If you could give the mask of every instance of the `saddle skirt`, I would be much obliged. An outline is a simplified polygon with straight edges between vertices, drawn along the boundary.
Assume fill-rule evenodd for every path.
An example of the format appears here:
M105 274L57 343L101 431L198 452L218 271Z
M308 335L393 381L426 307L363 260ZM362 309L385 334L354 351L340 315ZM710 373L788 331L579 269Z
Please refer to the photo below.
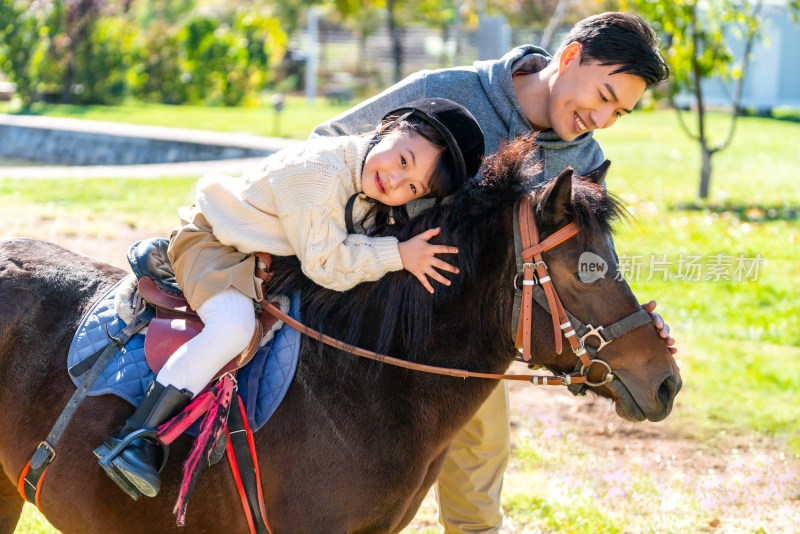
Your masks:
M255 431L264 425L283 399L296 370L300 344L300 333L288 326L284 326L262 337L260 346L253 357L237 374L240 395L244 404L249 425ZM67 367L71 368L104 347L109 343L109 336L116 336L135 316L141 310L142 304L136 291L136 277L130 274L103 295L81 321L68 351ZM135 406L139 404L146 388L155 376L146 356L144 332L132 337L123 350L119 351L95 383L89 395L96 396L110 393L118 396ZM286 305L290 316L299 319L299 293L288 298ZM77 388L81 377L71 377Z

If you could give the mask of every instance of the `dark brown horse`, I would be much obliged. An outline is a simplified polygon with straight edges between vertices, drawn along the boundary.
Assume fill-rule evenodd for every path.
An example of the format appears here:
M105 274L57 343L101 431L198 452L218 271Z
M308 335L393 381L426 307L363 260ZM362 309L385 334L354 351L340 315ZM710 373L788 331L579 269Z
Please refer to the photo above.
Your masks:
M451 440L498 383L494 380L431 375L357 358L305 338L295 379L278 411L255 436L270 526L273 533L366 532L397 532L410 522L437 476ZM400 240L419 233L422 228L442 226L442 241L460 247L456 261L462 272L432 296L409 274L400 271L342 294L316 288L300 274L296 260L280 259L274 263L275 283L285 289L304 288L302 315L313 326L361 346L418 362L501 374L514 359L511 325L515 271L512 206L525 192L523 163L528 141L520 141L490 161L484 182L473 184L451 203L429 209L397 233ZM123 271L48 243L24 239L0 241L0 484L0 534L12 533L24 503L15 489L17 477L75 389L65 370L66 352L79 319L96 298L124 275ZM134 408L114 396L88 397L59 441L57 457L50 466L41 493L41 509L53 525L66 534L177 532L172 511L178 491L182 462L191 443L185 438L175 441L159 497L134 502L113 485L91 452L119 427ZM543 238L572 220L581 226L581 233L544 254L564 307L588 324L608 325L640 308L627 283L614 277L615 258L609 223L620 214L618 205L598 184L565 173L535 190L534 216ZM618 414L629 420L660 420L668 415L681 381L675 361L652 325L647 324L622 336L600 352L618 378L592 391L615 402ZM248 532L230 469L222 462L206 470L190 500L185 532ZM576 357L568 350L556 355L549 314L534 306L533 360L561 372L572 372ZM610 275L589 284L575 277L580 254L588 250L608 261Z

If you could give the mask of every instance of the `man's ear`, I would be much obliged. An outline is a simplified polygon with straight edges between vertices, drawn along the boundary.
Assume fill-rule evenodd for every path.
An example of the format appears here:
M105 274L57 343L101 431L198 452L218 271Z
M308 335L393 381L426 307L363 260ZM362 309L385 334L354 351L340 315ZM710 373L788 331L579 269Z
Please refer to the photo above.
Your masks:
M580 63L581 49L580 43L576 42L572 42L563 49L559 57L559 74L571 63L577 60L578 64Z

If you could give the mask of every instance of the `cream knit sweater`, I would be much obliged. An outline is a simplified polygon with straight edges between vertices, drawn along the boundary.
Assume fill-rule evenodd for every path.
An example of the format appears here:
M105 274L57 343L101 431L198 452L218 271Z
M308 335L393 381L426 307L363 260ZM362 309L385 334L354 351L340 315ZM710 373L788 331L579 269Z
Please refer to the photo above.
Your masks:
M258 167L247 172L240 179L210 173L199 180L195 203L212 226L214 236L222 243L232 246L242 253L265 252L280 256L296 255L301 262L303 272L315 282L330 289L343 291L365 281L377 280L386 273L403 269L396 237L369 237L359 234L347 234L345 222L345 206L351 195L361 191L361 173L369 142L361 137L318 138L299 143L265 158ZM362 218L369 205L360 199L354 207L354 221ZM187 212L180 215L188 221ZM186 206L180 210L192 210Z

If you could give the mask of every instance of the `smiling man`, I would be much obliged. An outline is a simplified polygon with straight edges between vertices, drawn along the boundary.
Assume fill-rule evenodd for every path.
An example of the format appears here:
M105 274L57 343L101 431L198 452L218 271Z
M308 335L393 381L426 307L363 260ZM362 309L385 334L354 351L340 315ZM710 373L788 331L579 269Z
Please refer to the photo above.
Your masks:
M487 154L494 152L503 140L532 131L537 131L537 151L530 156L542 162L537 182L552 178L569 165L584 175L604 162L602 151L592 135L592 130L611 127L621 116L631 113L644 91L666 79L669 74L653 30L638 16L626 13L605 13L584 19L575 25L553 57L541 48L531 45L517 47L498 60L476 62L473 66L418 72L370 99L319 126L312 135L348 135L369 132L385 113L408 101L428 97L448 98L466 107L478 121L484 133ZM446 533L498 533L503 521L500 500L503 476L510 454L508 390L502 383L453 442L436 485L441 521ZM653 310L656 302L645 304L667 345L674 345L667 326Z

